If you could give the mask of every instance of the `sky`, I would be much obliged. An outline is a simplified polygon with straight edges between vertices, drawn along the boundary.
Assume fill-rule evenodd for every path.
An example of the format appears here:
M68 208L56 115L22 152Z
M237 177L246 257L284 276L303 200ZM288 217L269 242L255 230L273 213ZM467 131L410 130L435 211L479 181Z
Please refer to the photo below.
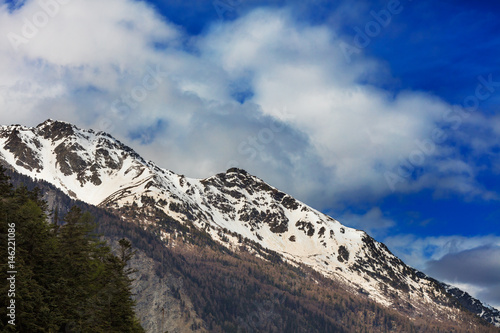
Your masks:
M484 0L468 1L392 0L388 1L260 0L169 1L101 0L0 1L0 123L34 126L49 118L68 121L80 127L106 131L162 167L190 177L204 178L234 167L242 168L345 224L366 231L410 265L438 279L460 287L489 304L500 308L500 39L500 4Z

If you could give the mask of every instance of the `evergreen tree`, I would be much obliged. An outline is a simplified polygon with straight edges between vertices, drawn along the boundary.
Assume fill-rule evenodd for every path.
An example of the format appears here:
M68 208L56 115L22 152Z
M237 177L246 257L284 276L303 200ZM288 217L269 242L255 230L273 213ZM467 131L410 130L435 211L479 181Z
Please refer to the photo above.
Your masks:
M4 198L8 197L12 192L12 187L13 187L9 180L9 178L6 174L6 170L4 166L0 165L0 195L3 199Z
M134 253L128 240L120 241L119 255L114 255L106 244L93 234L95 226L89 213L83 213L78 207L73 207L64 218L65 223L61 226L49 223L46 215L47 205L43 200L39 190L35 189L30 192L24 185L14 190L5 174L5 169L0 166L0 248L3 259L9 256L9 232L15 229L15 298L9 297L8 271L12 270L8 262L2 261L0 268L0 278L3 282L0 288L0 304L9 304L10 299L15 299L16 311L15 326L8 324L7 307L0 307L0 332L144 332L135 317L131 289L131 280L128 276L127 262L131 259Z

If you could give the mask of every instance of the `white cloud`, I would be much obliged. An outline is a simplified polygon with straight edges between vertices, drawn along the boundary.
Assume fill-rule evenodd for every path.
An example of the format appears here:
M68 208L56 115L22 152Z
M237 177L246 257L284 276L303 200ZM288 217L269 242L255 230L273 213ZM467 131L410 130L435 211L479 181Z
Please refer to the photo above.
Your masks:
M383 173L396 167L418 147L416 142L431 137L435 125L450 106L437 98L420 92L404 91L395 95L372 84L374 77L386 77L386 69L380 62L361 56L348 65L339 46L341 38L327 26L313 26L297 21L288 10L257 9L234 21L217 23L203 36L191 37L161 17L144 2L128 0L73 0L54 9L52 15L35 1L29 1L15 12L9 12L4 4L0 9L0 37L13 33L22 36L26 24L45 11L50 19L15 50L8 38L0 38L0 105L3 123L20 123L35 125L49 117L70 121L82 126L107 130L162 166L195 177L205 177L237 164L278 187L320 208L344 201L354 202L383 196L391 192ZM398 191L411 191L437 187L481 195L486 192L476 183L474 166L458 157L452 168L441 160L454 155L454 150L438 145L434 154L424 158L425 173L415 181L399 184ZM154 140L148 145L139 144L150 140L132 140L128 134L144 132L160 121L162 132L150 134ZM236 92L249 95L242 105L231 96Z
M173 43L178 37L178 31L172 26L163 21L156 13L143 2L127 0L111 0L105 1L89 0L85 1L77 0L49 0L45 1L29 1L20 9L10 14L2 13L2 31L7 30L8 44L2 47L14 48L23 55L33 59L40 58L52 63L62 66L107 66L111 64L122 68L127 67L132 67L135 63L143 61L152 55L149 51L152 43ZM11 34L20 37L20 44L12 43L12 39L17 40Z
M338 47L339 37L325 27L306 26L293 22L286 12L256 11L234 23L220 27L205 40L209 56L233 76L247 75L252 79L255 94L252 101L261 106L264 113L275 116L277 111L285 105L294 118L289 123L307 135L312 146L321 160L321 166L333 171L328 177L337 197L348 198L354 195L359 199L387 194L390 190L384 173L398 168L404 160L410 160L419 167L426 167L425 177L419 176L416 180L406 177L395 190L413 192L426 188L440 188L474 196L483 195L486 191L478 185L473 172L463 174L463 169L474 167L459 159L448 164L449 157L454 157L455 150L433 142L433 153L421 152L422 143L431 140L437 125L452 107L435 97L419 92L404 91L394 96L388 92L362 82L384 67L368 58L360 58L358 62L348 66ZM462 165L461 169L449 167L456 162ZM333 196L323 197L328 201L337 201ZM455 133L444 133L449 136Z

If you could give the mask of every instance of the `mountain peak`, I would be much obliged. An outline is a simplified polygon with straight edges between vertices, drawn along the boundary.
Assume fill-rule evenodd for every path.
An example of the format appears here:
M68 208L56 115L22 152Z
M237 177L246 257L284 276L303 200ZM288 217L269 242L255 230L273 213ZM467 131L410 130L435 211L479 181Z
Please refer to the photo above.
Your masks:
M101 184L120 179L119 183L130 181L138 170L144 170L146 162L137 153L114 138L110 135L103 132L96 133L92 130L83 130L68 122L49 119L35 127L15 126L2 126L0 133L0 158L12 166L17 166L18 171L33 178L43 179L61 188L69 196L93 204L98 204L117 189L112 186L102 186L100 190L96 191Z
M51 139L55 141L59 140L63 138L71 136L75 134L75 130L78 130L76 126L75 126L70 123L62 121L56 121L49 119L44 122L40 124L36 127L37 129L45 139Z
M38 128L49 126L51 126L55 124L67 124L73 126L73 124L72 123L60 120L56 120L49 118L48 119L41 123L36 126Z
M250 175L249 174L246 170L234 167L229 169L226 172L226 174L234 173L246 175Z

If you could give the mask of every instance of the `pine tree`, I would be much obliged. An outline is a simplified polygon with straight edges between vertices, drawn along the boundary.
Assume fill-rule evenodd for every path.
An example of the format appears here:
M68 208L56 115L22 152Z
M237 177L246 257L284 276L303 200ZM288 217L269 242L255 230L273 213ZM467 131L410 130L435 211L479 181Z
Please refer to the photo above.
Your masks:
M134 303L131 297L131 280L128 275L131 271L125 267L134 254L130 241L124 240L120 241L120 254L115 256L107 245L91 232L95 229L92 217L74 206L64 218L64 225L59 227L48 222L47 205L38 189L31 191L22 186L14 190L5 174L5 169L0 166L0 246L1 254L4 258L8 258L8 241L9 228L15 225L16 247L15 259L16 279L15 299L16 303L16 326L8 325L7 307L0 307L0 332L144 332L136 318L133 309ZM3 282L0 288L0 304L8 304L9 285L7 282L8 262L3 261L0 265L0 278Z

